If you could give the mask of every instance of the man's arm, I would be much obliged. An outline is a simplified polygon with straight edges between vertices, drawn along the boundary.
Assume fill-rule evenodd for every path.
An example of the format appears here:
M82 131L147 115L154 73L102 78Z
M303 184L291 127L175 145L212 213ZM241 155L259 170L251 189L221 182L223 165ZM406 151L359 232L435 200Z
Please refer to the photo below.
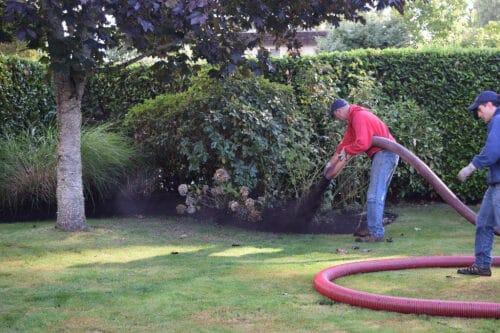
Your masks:
M471 162L465 167L461 169L457 177L461 182L465 182L472 174L475 170L490 166L497 162L500 158L500 122L498 118L493 118L491 125L492 126L487 138L484 146L479 154L475 156Z
M345 167L352 156L345 153L345 150L341 150L340 153L335 153L331 158L325 167L324 171L323 172L323 176L329 180L330 180L336 177L343 169Z
M500 158L500 118L496 117L492 119L491 129L487 137L485 144L480 153L474 157L471 163L477 168L482 169L480 168L488 167L496 163Z

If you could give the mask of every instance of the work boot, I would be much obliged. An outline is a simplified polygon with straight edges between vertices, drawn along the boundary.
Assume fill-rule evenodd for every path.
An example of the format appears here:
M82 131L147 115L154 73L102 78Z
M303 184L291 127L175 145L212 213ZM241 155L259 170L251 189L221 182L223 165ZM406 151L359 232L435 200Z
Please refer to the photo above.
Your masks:
M490 276L492 275L491 270L490 268L481 268L475 264L472 264L471 266L463 268L458 269L457 272L458 274L471 275L486 276Z
M378 237L370 235L366 235L368 236L358 237L354 240L357 242L361 242L365 243L370 242L368 243L377 242L382 242L384 241L384 237Z

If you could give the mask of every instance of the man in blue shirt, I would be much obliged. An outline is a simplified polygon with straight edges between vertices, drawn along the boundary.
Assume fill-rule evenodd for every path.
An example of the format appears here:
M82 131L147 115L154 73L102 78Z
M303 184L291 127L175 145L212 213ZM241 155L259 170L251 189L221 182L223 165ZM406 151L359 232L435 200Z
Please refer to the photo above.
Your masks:
M480 153L473 158L470 164L463 168L458 175L458 179L463 183L476 169L489 168L488 181L488 188L484 195L479 212L477 216L475 242L475 262L471 266L459 269L456 273L470 275L491 276L492 249L493 245L495 228L500 227L500 118L499 97L497 93L493 91L483 91L476 98L473 104L469 106L468 110L474 114L475 118L479 118L488 124L486 142Z

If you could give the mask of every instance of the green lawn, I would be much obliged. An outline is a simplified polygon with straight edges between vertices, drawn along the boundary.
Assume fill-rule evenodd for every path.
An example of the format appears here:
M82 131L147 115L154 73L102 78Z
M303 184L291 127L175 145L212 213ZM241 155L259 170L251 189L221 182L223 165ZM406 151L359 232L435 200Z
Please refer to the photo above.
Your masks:
M336 332L405 331L435 332L476 331L493 332L499 328L499 320L466 319L409 315L363 309L332 302L317 293L312 286L313 277L320 270L339 263L377 258L417 255L435 255L472 254L474 228L445 205L428 205L392 208L400 215L396 222L387 228L387 235L393 237L394 242L362 245L356 250L352 249L354 239L348 235L286 235L245 231L238 229L198 223L185 219L120 219L90 220L92 231L81 233L63 233L54 229L54 223L34 223L0 224L0 332L21 331L121 332L125 331L182 332ZM338 280L342 285L374 292L414 297L481 300L500 302L500 269L495 268L491 278L457 276L454 269L428 269L365 274ZM336 248L348 249L348 254L336 254Z

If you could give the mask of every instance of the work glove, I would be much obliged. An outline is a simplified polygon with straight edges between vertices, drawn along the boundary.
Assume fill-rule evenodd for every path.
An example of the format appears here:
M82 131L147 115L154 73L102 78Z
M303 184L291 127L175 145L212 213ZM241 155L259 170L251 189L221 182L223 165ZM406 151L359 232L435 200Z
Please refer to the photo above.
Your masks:
M339 160L341 161L346 160L348 156L347 155L346 151L343 148L339 154Z
M469 178L476 169L476 167L471 163L466 166L467 167L462 168L458 174L457 179L458 177L459 181L463 183L464 182Z
M327 175L329 170L331 169L329 168L333 168L332 162L328 161L325 166L323 170L323 176L326 180L327 179Z

